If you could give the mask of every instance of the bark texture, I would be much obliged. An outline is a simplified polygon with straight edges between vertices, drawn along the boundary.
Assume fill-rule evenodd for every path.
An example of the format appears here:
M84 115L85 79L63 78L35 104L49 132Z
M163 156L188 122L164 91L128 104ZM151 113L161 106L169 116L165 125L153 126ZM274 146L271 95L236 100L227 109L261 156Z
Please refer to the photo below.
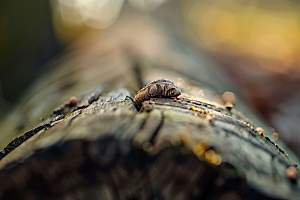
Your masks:
M268 137L270 131L265 135L255 130L257 126L266 127L240 100L238 105L250 120L238 112L239 108L226 109L219 101L218 91L229 88L227 78L204 63L205 56L197 55L197 50L191 47L187 41L180 37L181 42L186 44L183 51L175 36L167 37L165 32L159 30L164 24L146 25L139 22L140 14L128 11L117 24L101 35L99 42L90 44L70 53L53 63L55 67L38 80L22 103L22 109L17 110L8 119L14 119L15 124L3 123L3 130L10 133L17 133L19 128L23 134L14 140L1 151L0 172L0 199L158 199L299 199L300 191L298 177L292 179L286 177L286 168L297 165L289 157L286 152ZM166 78L175 82L184 80L184 89L181 100L166 98L153 98L143 102L141 110L137 110L132 99L145 82L154 80L159 78ZM25 127L33 126L42 115L46 120L28 131L24 131ZM77 96L76 104L68 102L62 103L73 95ZM4 135L2 139L8 142L11 136ZM156 30L155 34L146 30ZM200 91L206 95L197 95Z

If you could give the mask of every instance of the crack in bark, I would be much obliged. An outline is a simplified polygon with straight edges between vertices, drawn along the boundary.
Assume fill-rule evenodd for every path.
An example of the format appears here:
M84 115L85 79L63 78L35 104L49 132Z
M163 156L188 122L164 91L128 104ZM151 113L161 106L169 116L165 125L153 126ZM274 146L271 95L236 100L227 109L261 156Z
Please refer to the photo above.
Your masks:
M153 134L150 140L149 141L153 146L154 144L154 140L157 135L159 131L162 127L164 122L164 118L165 118L163 111L161 113L162 117L159 124Z
M48 128L52 127L51 122L49 122L42 125L32 129L26 132L18 137L14 139L4 148L0 151L0 161L11 152L14 150L24 142L40 131L46 128Z
M257 137L261 137L261 139L265 138L267 144L271 145L273 148L273 146L281 153L285 156L285 152L280 150L279 147L275 146L275 144L269 137L265 137L259 134L255 129L253 131L249 126L242 124L241 120L244 120L241 118L242 119L238 119L228 114L225 114L221 112L220 115L221 116L215 116L215 120L217 120L234 125L234 126L242 128L245 131L251 134L252 136ZM184 105L184 107L181 103L177 103L180 105L171 105L163 103L158 102L154 102L153 101L154 105L163 106L174 107L182 109L187 109L187 106ZM188 100L193 104L204 106L206 107L208 106L205 106L205 103L193 101ZM219 109L213 105L213 108L208 108L218 112L223 109ZM251 144L255 144L249 140L244 140L251 143ZM266 149L265 150L269 152L271 152ZM201 115L197 116L200 117L201 117ZM250 130L245 130L245 129L249 129ZM188 102L189 101L185 100L186 101ZM274 156L274 154L271 155ZM282 158L279 159L282 160ZM296 165L295 165L296 167L298 166ZM209 105L211 104L206 104Z
M70 126L74 119L77 118L81 113L82 115L82 110L80 110L78 114L70 119L69 124L68 122L68 126Z

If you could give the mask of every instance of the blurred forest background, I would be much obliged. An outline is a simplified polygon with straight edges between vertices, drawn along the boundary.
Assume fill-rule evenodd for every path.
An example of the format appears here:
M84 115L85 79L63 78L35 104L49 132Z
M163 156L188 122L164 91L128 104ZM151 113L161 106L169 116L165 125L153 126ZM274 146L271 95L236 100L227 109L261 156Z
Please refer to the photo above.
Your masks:
M124 7L129 7L137 12L143 12L147 17L165 21L199 49L207 54L217 69L222 68L225 77L229 77L237 98L245 100L257 114L263 117L272 130L280 134L282 139L294 150L296 154L300 155L300 26L300 2L295 0L256 0L252 1L240 0L123 0L57 0L47 1L43 0L21 1L12 0L8 1L1 0L0 5L0 120L5 119L9 112L18 106L19 99L33 81L49 67L47 63L64 54L64 49L80 48L85 45L85 41L97 40L89 36L96 34L101 37L101 31L113 27L115 21L121 18Z

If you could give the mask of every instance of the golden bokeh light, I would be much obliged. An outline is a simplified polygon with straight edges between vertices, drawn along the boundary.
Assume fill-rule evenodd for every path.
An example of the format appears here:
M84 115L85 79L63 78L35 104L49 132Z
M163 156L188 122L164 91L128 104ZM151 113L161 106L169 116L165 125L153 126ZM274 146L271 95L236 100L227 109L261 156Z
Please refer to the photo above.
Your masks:
M256 61L258 65L266 70L278 73L281 73L295 66L299 61L300 45L300 27L299 18L300 20L299 6L289 1L278 0L274 6L270 1L269 3L273 5L258 5L252 4L247 1L228 0L222 1L218 0L212 1L205 1L189 0L183 2L183 11L186 21L187 30L193 38L200 45L208 50L228 55L239 55L249 57Z
M193 146L193 151L198 157L202 155L205 151L205 149L204 145L200 142L197 143L197 144Z

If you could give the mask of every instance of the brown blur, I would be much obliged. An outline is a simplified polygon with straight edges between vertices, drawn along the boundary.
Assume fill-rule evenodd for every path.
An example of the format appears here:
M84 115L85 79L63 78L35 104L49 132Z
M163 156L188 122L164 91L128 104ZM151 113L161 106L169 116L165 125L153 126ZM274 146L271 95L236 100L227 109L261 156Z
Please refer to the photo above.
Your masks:
M187 1L182 1L182 11L184 16L186 28L189 35L199 46L212 54L220 61L222 66L234 81L244 99L258 110L267 120L271 126L281 133L283 138L299 155L300 129L299 121L300 119L300 61L300 7L299 2L283 0L269 1L223 0L189 0Z

